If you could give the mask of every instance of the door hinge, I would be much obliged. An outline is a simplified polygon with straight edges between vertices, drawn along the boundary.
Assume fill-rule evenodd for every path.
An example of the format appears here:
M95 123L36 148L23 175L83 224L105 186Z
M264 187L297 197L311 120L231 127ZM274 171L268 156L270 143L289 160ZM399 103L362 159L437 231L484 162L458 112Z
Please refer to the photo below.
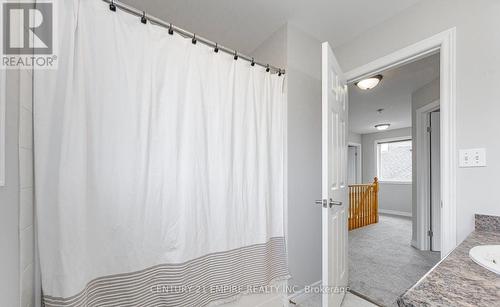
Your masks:
M432 130L432 129L429 125L427 128L427 132L429 132L429 134Z
M428 235L429 237L433 237L433 231L432 230L428 230Z

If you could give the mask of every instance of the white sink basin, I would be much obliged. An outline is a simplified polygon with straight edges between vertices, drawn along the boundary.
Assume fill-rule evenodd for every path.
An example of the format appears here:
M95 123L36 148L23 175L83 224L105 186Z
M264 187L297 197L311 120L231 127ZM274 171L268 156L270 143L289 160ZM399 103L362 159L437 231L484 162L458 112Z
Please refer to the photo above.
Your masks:
M484 245L482 246L477 246L470 249L469 255L473 261L487 269L495 273L500 275L500 245Z

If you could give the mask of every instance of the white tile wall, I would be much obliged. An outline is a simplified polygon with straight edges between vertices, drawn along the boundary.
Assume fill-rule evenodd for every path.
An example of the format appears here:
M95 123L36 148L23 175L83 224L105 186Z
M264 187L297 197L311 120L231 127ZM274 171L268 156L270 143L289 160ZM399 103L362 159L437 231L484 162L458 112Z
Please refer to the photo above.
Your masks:
M32 81L33 71L21 69L19 72L19 132L18 140L19 150L19 258L19 297L20 307L39 307L35 305L35 284L39 289L39 282L35 282L38 278L35 262L35 239L34 207L33 150L33 103L32 94L33 85Z
M19 150L20 184L21 190L26 189L33 189L33 150L20 147ZM19 130L24 130L21 126Z
M33 220L34 216L33 211L33 189L28 188L20 190L20 217L19 226L20 230L22 230L32 225L33 225Z
M21 106L24 107L29 110L32 110L33 106L32 101L32 85L31 81L32 71L30 70L23 70L21 71L22 77L31 79L27 82L21 82L20 87L20 94Z
M33 124L32 77L32 72L28 70L21 70L20 72L19 135L19 173L20 189L19 222L20 254L20 307L35 307L35 253L34 230L34 205L33 188L34 184L33 175Z
M34 306L34 265L29 265L21 274L21 283L20 292L21 290L20 305L23 306Z
M21 105L20 112L20 128L22 127L19 132L19 146L22 148L31 150L33 146L33 131L32 127L33 125L32 120L33 118L31 109L28 109L26 105ZM25 102L25 100L20 100Z
M20 231L20 264L21 272L25 271L28 267L33 265L34 261L34 239L33 224L24 229Z

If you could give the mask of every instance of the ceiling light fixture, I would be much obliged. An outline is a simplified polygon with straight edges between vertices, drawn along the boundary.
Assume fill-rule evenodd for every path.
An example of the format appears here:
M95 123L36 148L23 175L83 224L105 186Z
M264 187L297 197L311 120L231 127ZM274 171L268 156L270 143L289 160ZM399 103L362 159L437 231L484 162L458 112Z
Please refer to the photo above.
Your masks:
M377 130L385 130L389 128L390 126L391 125L387 123L385 124L378 124L374 126Z
M383 76L379 74L375 76L364 79L354 84L357 86L357 87L363 90L369 90L374 88L380 83L383 78Z

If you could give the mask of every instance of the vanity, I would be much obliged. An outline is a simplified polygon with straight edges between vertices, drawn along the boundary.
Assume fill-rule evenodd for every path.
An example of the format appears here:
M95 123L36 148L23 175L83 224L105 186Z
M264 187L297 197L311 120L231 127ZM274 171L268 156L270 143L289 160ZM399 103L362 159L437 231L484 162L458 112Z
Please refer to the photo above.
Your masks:
M399 297L397 302L400 307L441 306L500 306L500 276L473 261L468 253L474 246L489 245L500 245L500 217L483 215L475 215L475 230L457 247L445 258L443 259L416 284Z

